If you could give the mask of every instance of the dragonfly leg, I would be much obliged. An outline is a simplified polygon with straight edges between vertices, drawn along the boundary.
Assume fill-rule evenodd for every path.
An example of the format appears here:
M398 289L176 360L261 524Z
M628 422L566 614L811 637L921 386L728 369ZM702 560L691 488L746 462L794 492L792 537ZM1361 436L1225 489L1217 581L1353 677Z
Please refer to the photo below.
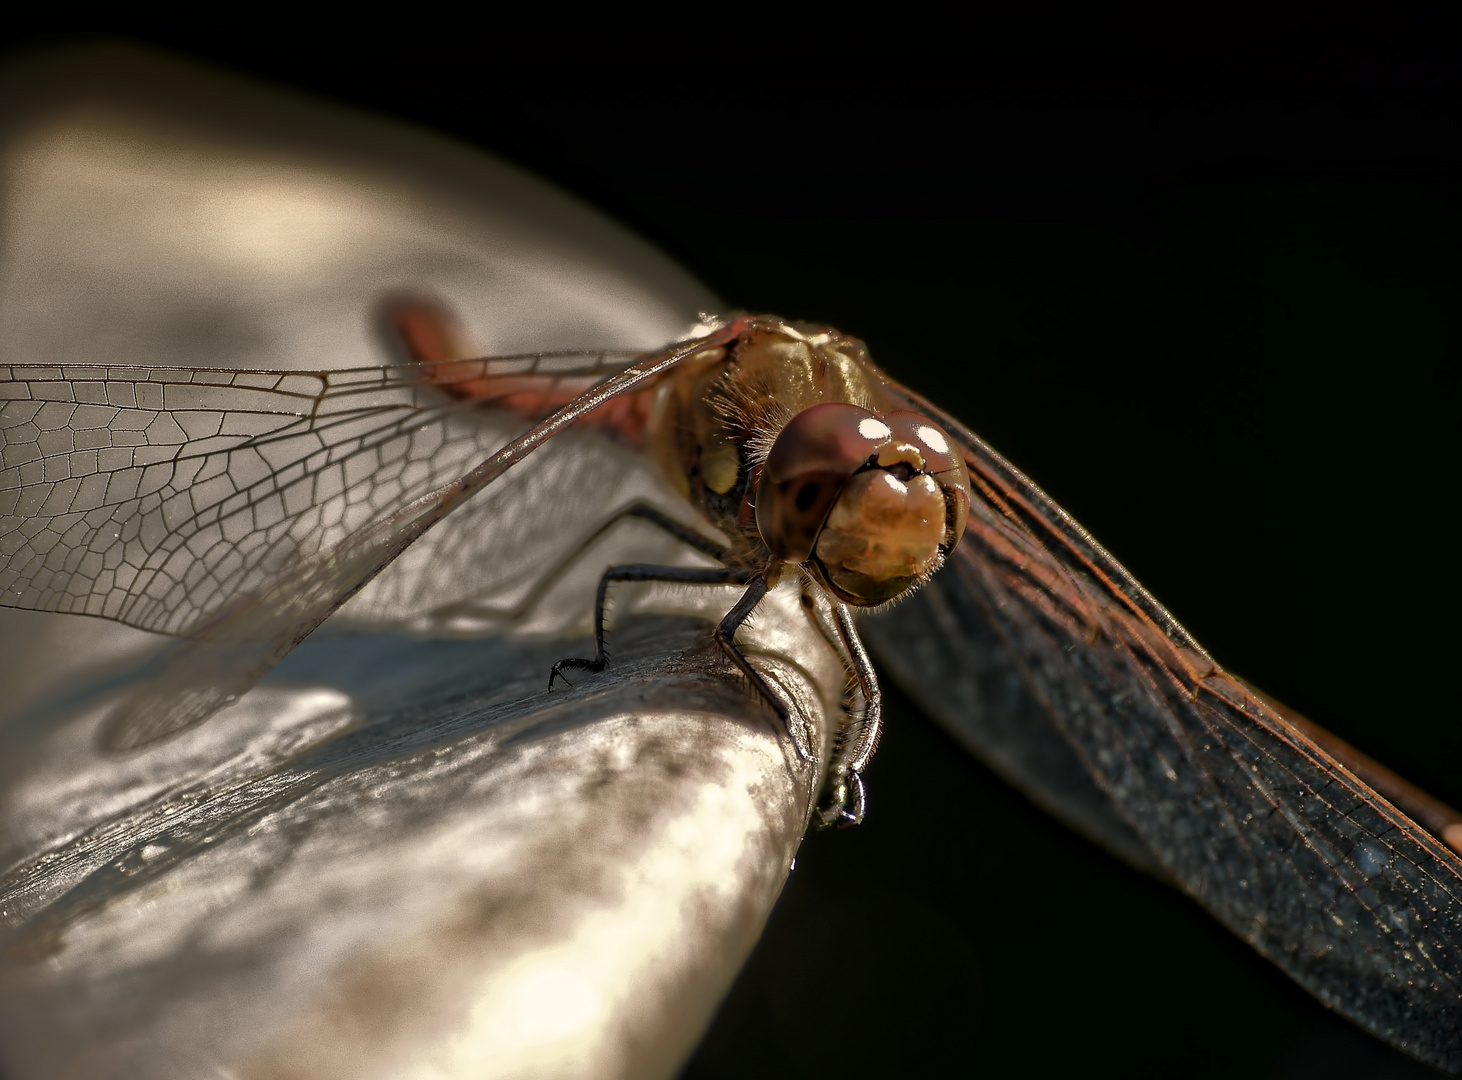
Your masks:
M690 547L712 558L723 561L728 549L726 545L671 517L648 503L636 502L617 514L599 530L595 532L595 537L623 518L637 518L653 524Z
M840 726L826 788L826 795L819 813L822 826L851 826L861 823L866 810L866 794L861 775L875 752L881 733L881 692L875 670L861 641L847 606L839 602L834 604L836 624L851 669L863 699L861 711L847 710Z
M772 689L765 679L750 663L735 641L735 634L770 589L767 574L763 571L750 580L747 590L717 626L714 636L717 643L730 660L748 679L756 690L771 706L796 743L801 754L810 757L805 740L793 730L790 712L784 701Z
M602 672L608 663L605 645L605 609L609 585L615 582L665 582L683 584L721 585L745 583L750 572L744 569L712 568L687 568L642 564L609 568L601 578L596 597L595 616L595 654L593 658L568 658L555 663L550 674L549 689L553 688L555 681L561 679L568 683L563 671L578 669L595 673Z
M816 762L816 757L810 742L810 732L805 719L794 720L786 701L775 693L763 675L752 666L735 640L735 633L746 621L769 590L778 572L777 567L771 565L749 581L747 590L722 620L715 632L715 639L726 655L776 713L793 744L799 757L808 762Z
M671 517L648 503L636 502L614 513L549 570L541 575L528 594L509 607L488 610L490 617L510 622L516 622L532 612L538 603L562 578L565 572L575 567L586 551L625 519L638 519L650 523L699 552L719 561L723 559L727 550L727 545ZM459 609L478 614L481 610L470 597L459 605L447 605L437 610L438 616L449 616Z

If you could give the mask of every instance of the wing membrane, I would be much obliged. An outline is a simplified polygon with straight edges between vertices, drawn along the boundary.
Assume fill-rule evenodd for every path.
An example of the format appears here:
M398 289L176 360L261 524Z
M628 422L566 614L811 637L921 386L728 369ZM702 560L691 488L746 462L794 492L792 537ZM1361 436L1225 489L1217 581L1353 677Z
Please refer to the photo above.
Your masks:
M202 720L243 692L435 523L578 418L655 379L706 343L696 340L632 363L621 354L556 354L449 363L450 377L434 372L429 386L420 365L297 374L179 369L12 369L8 374L3 453L0 583L11 606L89 613L184 636L140 689L109 718L101 739L111 750L131 750ZM460 424L464 414L493 403L481 384L488 376L532 373L581 381L587 370L607 376L545 420L511 440L482 422ZM73 464L78 431L96 431L98 459L83 458L79 477L60 474ZM445 397L438 388L459 380L475 382L472 399ZM78 412L85 405L109 410L103 414ZM102 465L100 450L120 451Z
M1183 629L1105 551L1027 479L960 424L906 392L892 391L908 406L938 418L962 445L977 495L965 538L902 622L907 627L936 607L963 620L964 646L992 650L1022 678L1022 701L1035 702L1124 822L1164 871L1224 923L1327 1004L1414 1055L1453 1072L1462 1065L1462 860L1213 662ZM1060 802L1063 795L1036 791L1038 802Z
M532 372L606 376L627 365L621 357L603 354L557 354L452 362L449 380L417 365L297 373L152 368L0 368L0 605L95 615L149 630L186 635L240 594L254 591L288 567L387 517L414 498L456 479L506 441L514 426L507 417L484 423L484 399L455 400L440 387Z

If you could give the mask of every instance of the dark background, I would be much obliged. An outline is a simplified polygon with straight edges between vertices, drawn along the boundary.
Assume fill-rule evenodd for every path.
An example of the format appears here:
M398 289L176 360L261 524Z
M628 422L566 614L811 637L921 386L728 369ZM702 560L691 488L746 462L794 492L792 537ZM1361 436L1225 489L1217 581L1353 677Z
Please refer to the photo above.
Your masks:
M886 11L865 25L730 10L652 27L558 14L534 32L405 8L378 25L306 29L215 10L186 23L116 17L10 26L4 48L25 51L80 32L120 34L444 131L524 164L614 214L672 253L735 306L828 322L865 338L884 367L979 430L1096 534L1223 662L1453 804L1462 804L1462 731L1455 702L1455 449L1462 243L1459 8L1421 3L1275 4L1070 12L1050 7L943 19ZM810 837L768 931L685 1078L976 1075L1391 1077L1431 1075L1334 1018L1187 901L1069 835L965 756L893 689L885 745L869 774L872 814L863 828Z

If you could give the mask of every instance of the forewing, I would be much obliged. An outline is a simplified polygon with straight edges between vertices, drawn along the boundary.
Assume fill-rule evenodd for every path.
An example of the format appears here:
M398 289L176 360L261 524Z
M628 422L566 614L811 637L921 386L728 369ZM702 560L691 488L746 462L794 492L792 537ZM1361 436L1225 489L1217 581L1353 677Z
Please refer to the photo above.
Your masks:
M890 389L903 403L936 419L962 444L976 494L966 534L944 568L900 617L911 625L922 613L966 647L985 651L972 667L1006 664L1022 679L1015 706L1037 706L1162 870L1228 926L1327 1004L1391 1042L1441 1068L1462 1072L1462 860L1221 670L1130 576L1039 489L964 427L906 391ZM1037 791L1038 802L1060 801L1061 795Z
M0 368L0 605L29 609L97 615L143 629L181 635L194 632L238 596L256 590L291 566L388 517L412 500L461 477L523 426L491 411L491 400L458 401L424 377L423 365L404 365L303 373L151 368ZM623 368L625 361L602 355L559 354L456 362L452 374L465 380L552 367L568 377Z
M464 412L490 413L491 398L456 399L425 383L420 365L297 374L169 369L11 370L4 423L3 586L10 606L89 613L184 636L133 698L111 716L102 739L112 749L131 749L197 722L240 694L433 524L585 413L655 378L698 346L687 344L629 366L622 356L560 354L478 361L481 371L454 360L452 379L551 369L575 380L594 370L609 376L551 417L510 441L481 416L464 425Z

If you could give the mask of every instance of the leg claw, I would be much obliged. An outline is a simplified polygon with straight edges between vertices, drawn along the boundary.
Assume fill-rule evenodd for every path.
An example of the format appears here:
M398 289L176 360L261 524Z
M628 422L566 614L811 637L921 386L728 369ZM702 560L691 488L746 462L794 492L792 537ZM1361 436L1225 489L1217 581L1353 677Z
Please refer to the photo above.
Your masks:
M866 813L866 792L860 775L854 771L850 771L840 778L830 777L826 796L818 812L819 827L850 827L861 823Z
M564 669L582 669L594 673L602 672L606 665L604 661L575 658L570 658L556 662L551 671L548 689L552 692L556 680L561 679L570 689L574 686L564 673Z

